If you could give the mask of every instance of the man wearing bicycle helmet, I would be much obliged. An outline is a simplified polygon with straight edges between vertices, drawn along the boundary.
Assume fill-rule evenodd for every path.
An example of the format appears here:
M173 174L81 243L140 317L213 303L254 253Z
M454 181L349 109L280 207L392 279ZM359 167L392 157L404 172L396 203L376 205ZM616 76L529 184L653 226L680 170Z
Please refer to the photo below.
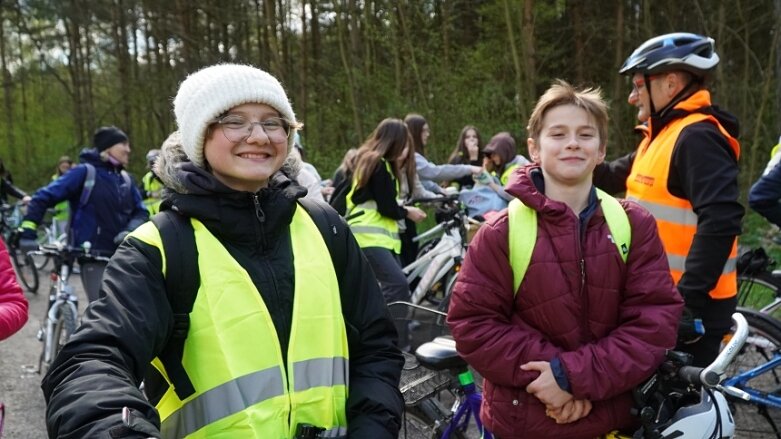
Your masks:
M626 197L647 207L655 217L677 288L685 300L686 308L679 329L678 349L691 353L697 366L706 366L717 356L723 335L730 327L730 317L736 306L736 248L744 209L738 201L738 160L740 153L737 118L712 104L706 81L719 62L712 38L688 33L672 33L653 38L645 42L628 57L618 73L631 76L632 88L627 101L638 108L637 116L643 137L636 151L614 161L600 165L595 171L595 183L610 193L626 191Z

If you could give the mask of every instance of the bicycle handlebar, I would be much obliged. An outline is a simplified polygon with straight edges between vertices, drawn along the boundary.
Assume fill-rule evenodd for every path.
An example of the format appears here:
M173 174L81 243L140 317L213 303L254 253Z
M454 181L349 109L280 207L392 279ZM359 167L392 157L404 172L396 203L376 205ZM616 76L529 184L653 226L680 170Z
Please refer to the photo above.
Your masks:
M84 258L93 261L99 261L108 262L111 258L104 256L95 254L89 250L77 247L65 246L58 243L51 244L45 244L41 246L39 250L30 252L30 254L60 257Z
M449 195L445 195L440 197L426 198L418 198L412 199L404 203L405 206L413 205L419 203L442 203L442 204L455 201L459 199L459 194L451 194Z

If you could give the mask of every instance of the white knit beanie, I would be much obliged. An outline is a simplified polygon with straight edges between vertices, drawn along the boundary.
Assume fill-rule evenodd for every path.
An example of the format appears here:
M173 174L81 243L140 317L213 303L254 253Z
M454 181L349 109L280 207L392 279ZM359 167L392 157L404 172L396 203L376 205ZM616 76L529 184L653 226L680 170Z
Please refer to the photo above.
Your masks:
M189 75L181 84L174 100L174 111L181 136L183 149L190 160L199 167L204 167L204 158L203 151L205 130L215 119L233 107L247 103L259 103L269 105L278 111L284 119L296 123L295 114L284 90L278 80L263 70L248 65L228 64L218 64L200 70ZM288 151L292 148L295 136L291 133L288 142Z

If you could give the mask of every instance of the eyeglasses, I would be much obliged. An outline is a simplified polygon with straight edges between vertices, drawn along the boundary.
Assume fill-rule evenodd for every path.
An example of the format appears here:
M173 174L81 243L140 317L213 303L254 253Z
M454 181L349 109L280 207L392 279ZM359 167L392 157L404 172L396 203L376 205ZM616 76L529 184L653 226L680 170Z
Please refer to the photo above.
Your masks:
M642 77L632 80L632 87L633 85L632 93L639 93L639 90L646 87L646 83L645 78ZM648 80L649 82L657 78L664 76L664 74L658 74L654 75L648 76Z
M229 141L237 143L246 140L252 133L256 125L260 126L271 142L278 142L285 141L289 137L291 125L289 121L278 117L273 117L254 123L241 115L229 115L216 119L215 123L219 124L225 136Z

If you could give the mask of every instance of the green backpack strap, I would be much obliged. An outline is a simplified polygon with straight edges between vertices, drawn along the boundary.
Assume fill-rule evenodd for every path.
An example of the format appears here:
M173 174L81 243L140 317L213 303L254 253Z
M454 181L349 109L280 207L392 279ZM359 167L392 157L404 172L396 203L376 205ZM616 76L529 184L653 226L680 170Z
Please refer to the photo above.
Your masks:
M508 231L509 259L513 272L513 296L517 294L518 290L528 268L533 250L536 243L537 231L537 211L525 205L519 199L513 199L508 206ZM625 264L628 256L631 240L631 226L627 215L622 205L613 197L599 189L596 189L607 224L611 234L609 238L616 245L617 251Z
M616 246L620 256L625 264L628 256L631 240L631 226L627 215L623 207L618 200L601 190L597 188L597 196L600 201L603 212L611 234L611 239Z
M513 270L513 295L515 296L524 277L529 264L536 241L537 233L537 218L536 211L522 203L517 197L509 202L508 209L508 218L509 256L511 266Z

